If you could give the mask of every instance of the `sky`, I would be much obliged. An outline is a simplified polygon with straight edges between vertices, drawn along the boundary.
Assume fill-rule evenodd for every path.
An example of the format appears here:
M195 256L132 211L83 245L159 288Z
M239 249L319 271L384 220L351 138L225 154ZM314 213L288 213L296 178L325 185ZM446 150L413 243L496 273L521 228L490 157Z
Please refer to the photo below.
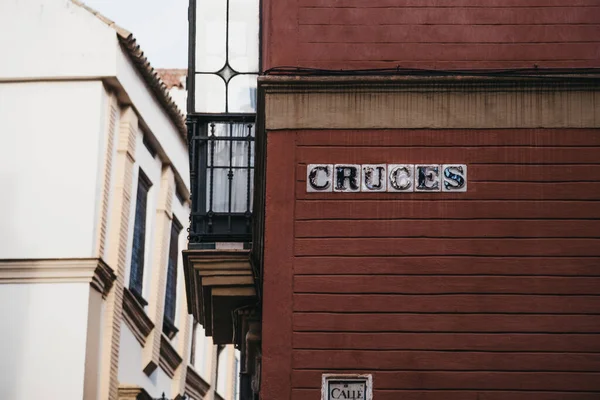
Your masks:
M187 16L188 0L81 0L86 4L104 15L132 33L151 64L155 68L187 68L187 37L188 33Z

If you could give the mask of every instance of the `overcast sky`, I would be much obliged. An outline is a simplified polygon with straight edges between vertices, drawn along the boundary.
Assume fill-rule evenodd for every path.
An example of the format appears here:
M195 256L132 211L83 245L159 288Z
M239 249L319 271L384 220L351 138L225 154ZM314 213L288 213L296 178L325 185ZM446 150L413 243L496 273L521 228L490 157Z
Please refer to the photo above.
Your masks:
M187 68L187 16L188 0L81 0L132 33L153 67L158 68Z

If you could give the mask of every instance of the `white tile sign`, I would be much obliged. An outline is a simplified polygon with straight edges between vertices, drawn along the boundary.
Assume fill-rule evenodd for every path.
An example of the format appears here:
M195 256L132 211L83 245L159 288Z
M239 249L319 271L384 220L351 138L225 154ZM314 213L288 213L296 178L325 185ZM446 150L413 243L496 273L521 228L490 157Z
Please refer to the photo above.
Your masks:
M467 192L467 165L463 164L326 164L309 164L307 167L306 190L311 193L326 192L352 193L358 192Z
M336 375L324 374L322 378L322 400L372 400L372 375Z

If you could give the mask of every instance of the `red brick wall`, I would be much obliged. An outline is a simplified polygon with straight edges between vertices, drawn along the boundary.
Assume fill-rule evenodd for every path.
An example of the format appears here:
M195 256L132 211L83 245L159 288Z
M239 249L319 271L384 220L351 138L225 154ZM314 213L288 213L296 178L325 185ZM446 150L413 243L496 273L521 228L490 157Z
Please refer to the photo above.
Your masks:
M375 400L597 400L600 392L600 129L514 130L281 131L268 133L265 243L262 399L320 400L321 373L329 372L373 373ZM306 193L306 163L468 163L468 193Z
M542 68L575 67L600 67L600 0L323 0L263 0L263 53L265 69L280 66L299 66L332 69L351 69L405 67L444 69L498 68L530 68L536 65Z

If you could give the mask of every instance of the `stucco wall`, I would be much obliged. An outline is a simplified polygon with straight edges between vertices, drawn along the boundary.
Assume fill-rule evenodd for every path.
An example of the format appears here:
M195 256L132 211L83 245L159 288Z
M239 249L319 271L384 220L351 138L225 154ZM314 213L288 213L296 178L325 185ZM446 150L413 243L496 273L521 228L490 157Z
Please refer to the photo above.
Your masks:
M62 82L0 83L0 186L3 194L0 198L0 218L2 225L0 232L0 258L35 258L88 257L92 256L95 232L95 221L99 189L98 166L104 144L104 90L101 81Z
M143 371L143 351L142 347L126 324L124 322L121 327L120 351L119 362L119 383L129 385L136 385L142 387L153 397L158 398L164 392L167 397L173 397L170 395L172 388L171 380L161 368L157 368L150 376L146 375Z
M36 79L40 77L66 78L79 77L95 77L115 75L116 63L117 36L108 34L112 29L87 11L69 1L61 0L12 0L0 2L0 25L5 33L11 32L0 37L0 53L4 55L0 67L0 80L15 79Z
M0 287L0 302L4 305L0 310L0 318L4 327L0 344L0 397L13 400L47 399L78 400L83 399L86 346L90 284L82 283L70 284L5 284Z

